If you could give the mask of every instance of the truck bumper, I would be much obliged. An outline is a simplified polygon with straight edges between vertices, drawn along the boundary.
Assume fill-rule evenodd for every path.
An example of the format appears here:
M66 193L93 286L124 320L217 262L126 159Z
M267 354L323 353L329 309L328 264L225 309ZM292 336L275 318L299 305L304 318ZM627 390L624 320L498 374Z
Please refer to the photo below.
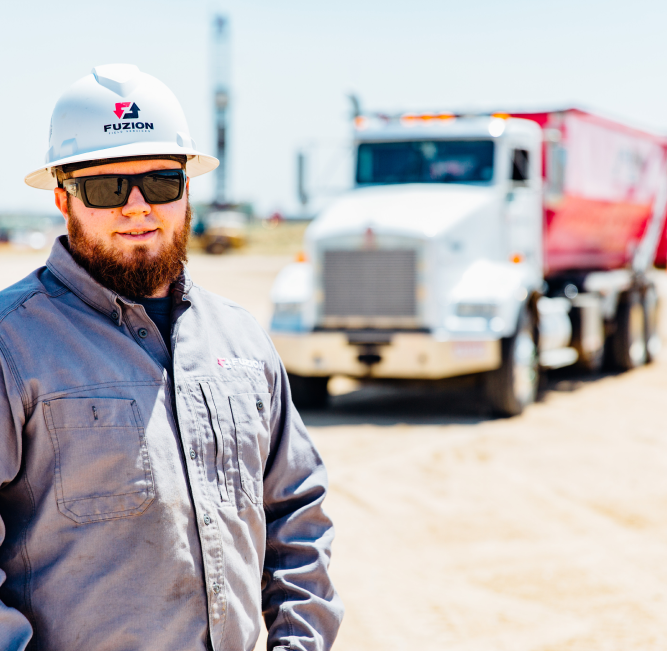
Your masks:
M390 342L377 345L349 343L347 335L343 332L280 333L275 332L270 334L288 372L304 376L320 376L343 375L359 378L438 379L497 369L501 364L501 349L499 340L476 340L438 341L426 333L395 333ZM370 365L359 360L360 355L368 357L370 351L379 357L379 361Z

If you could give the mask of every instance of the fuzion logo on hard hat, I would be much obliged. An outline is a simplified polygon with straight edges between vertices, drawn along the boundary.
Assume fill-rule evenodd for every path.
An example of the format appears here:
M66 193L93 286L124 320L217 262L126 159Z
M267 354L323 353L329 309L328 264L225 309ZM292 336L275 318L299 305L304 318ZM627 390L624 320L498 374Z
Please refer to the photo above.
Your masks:
M140 110L136 103L126 102L125 102L115 104L115 110L112 112L120 119L138 119L138 113ZM130 110L126 112L127 107L131 107Z
M104 125L104 131L112 133L118 131L130 130L131 132L148 129L153 130L153 122L121 122L116 124L108 124ZM119 119L132 120L136 120L139 116L140 109L135 102L121 102L115 104L115 108L113 112Z

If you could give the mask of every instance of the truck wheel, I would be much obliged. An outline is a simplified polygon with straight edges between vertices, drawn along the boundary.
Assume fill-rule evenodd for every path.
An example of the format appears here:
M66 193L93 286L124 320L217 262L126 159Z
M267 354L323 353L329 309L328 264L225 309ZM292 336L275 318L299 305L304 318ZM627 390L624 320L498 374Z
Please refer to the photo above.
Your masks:
M640 293L635 290L631 290L622 297L618 307L616 318L616 329L612 337L612 353L615 366L623 370L630 370L646 363L647 359L647 329L645 315L645 308Z
M655 286L651 284L647 286L643 298L644 317L646 329L646 359L647 363L654 362L661 348L661 341L658 332L659 299Z
M534 402L536 398L539 384L539 366L536 331L534 317L526 309L520 318L517 332L514 336L502 340L502 364L500 368L487 374L486 389L487 397L494 411L504 416L512 416L520 414L526 406Z
M329 394L327 388L329 377L309 377L296 375L288 373L293 403L299 409L322 409L327 406Z
M206 252L210 254L216 255L220 255L225 253L225 252L229 247L227 243L220 241L212 241L206 248Z

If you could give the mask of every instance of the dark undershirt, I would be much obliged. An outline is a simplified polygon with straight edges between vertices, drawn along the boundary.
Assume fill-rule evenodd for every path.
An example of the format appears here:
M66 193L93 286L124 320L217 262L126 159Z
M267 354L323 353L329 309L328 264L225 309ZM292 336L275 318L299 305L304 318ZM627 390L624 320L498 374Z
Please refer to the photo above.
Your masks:
M149 318L155 323L164 341L171 357L171 314L172 300L171 295L163 298L139 298L133 299L138 303L143 305Z

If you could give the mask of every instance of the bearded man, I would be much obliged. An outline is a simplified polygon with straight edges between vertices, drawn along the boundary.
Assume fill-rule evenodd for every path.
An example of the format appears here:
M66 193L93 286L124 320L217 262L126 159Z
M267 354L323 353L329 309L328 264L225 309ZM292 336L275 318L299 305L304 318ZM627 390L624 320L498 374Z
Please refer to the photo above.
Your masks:
M193 284L184 266L190 229L189 178L216 168L217 160L196 150L177 99L161 82L130 65L99 66L65 92L54 109L46 165L26 177L29 186L55 191L55 203L67 221L68 237L57 239L46 265L0 294L0 649L71 651L207 650L250 651L258 638L262 615L268 629L268 649L323 650L331 648L343 611L327 572L334 529L321 507L327 487L324 466L292 404L286 373L267 335L244 309Z

